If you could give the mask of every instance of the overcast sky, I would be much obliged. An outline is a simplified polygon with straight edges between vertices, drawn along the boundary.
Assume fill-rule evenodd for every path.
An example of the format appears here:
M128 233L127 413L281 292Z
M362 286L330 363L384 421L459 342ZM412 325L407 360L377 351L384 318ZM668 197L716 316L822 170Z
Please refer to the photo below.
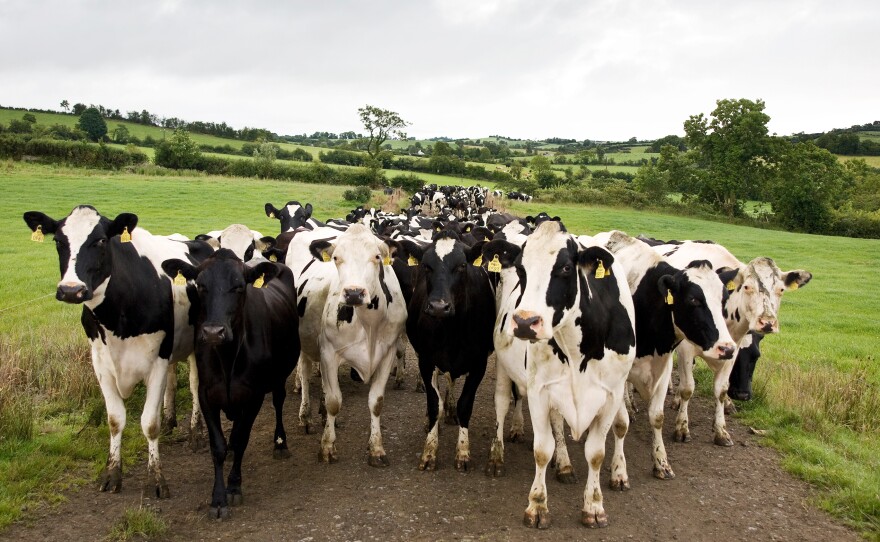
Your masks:
M880 120L880 1L737 0L486 0L254 1L0 0L0 105L57 109L61 100L102 105L123 111L146 109L161 116L265 128L280 134L362 131L356 110L366 104L396 111L410 123L410 136L480 137L497 134L515 138L648 139L683 133L682 122L695 113L711 113L718 98L764 99L772 133L785 134L820 131Z

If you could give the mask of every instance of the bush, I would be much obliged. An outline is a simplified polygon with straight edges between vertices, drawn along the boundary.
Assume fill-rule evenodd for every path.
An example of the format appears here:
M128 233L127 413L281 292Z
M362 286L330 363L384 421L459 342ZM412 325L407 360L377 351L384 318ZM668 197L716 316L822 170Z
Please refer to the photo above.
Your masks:
M415 175L410 173L411 174L406 174L398 175L390 179L390 187L399 188L412 194L420 190L424 185L424 181Z
M350 201L363 204L370 200L371 196L371 190L366 186L359 186L351 190L347 190L343 193L343 197L346 201Z
M834 212L826 233L832 235L851 237L864 238L880 239L880 214L876 213L859 213L861 212L839 213Z
M321 162L331 164L357 166L363 166L367 157L365 154L341 150L331 150L326 152L322 151L319 154L319 158Z

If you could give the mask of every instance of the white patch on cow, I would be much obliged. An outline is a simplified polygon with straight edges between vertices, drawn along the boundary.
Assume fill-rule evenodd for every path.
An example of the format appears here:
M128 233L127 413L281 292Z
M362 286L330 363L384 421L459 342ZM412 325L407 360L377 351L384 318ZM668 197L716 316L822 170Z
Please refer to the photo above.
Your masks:
M244 225L240 224L232 224L224 229L218 236L220 247L232 250L238 258L244 261L247 250L252 247L255 240L254 232Z
M71 286L86 284L76 273L76 264L80 250L87 239L92 233L100 221L101 217L94 209L86 207L78 207L67 217L62 228L62 232L67 238L70 250L66 272L58 283Z
M445 260L448 255L451 254L455 247L455 239L439 239L435 244L435 250L437 255L441 260Z

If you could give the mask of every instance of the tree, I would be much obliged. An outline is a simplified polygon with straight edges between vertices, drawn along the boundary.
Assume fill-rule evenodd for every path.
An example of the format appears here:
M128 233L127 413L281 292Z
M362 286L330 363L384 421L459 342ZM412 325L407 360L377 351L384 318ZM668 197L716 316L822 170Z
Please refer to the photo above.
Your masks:
M762 100L752 101L746 99L732 100L723 99L716 102L717 106L708 120L702 113L690 117L684 124L687 145L694 153L696 166L703 170L702 181L695 194L698 199L711 205L732 217L742 212L742 200L760 193L765 180L767 156L769 142L767 124L771 118L763 112L765 105Z
M154 160L157 165L177 169L196 169L201 159L201 153L197 145L191 138L188 132L183 129L176 129L170 138L159 142L155 147L155 153Z
M129 130L125 125L121 124L117 124L112 133L112 138L114 142L122 144L128 143L130 136Z
M264 139L258 139L256 147L253 152L253 156L257 170L259 176L263 178L271 178L274 164L276 159L277 153L280 148L277 144L270 143Z
M369 136L367 140L366 150L371 158L376 158L381 151L381 147L390 136L395 135L402 139L406 139L406 134L403 130L409 123L400 117L398 113L369 105L358 109L359 116Z
M647 165L639 168L638 172L633 180L633 186L635 190L647 196L651 199L657 201L664 201L669 188L669 172L663 171L656 165Z
M552 169L552 163L548 157L541 155L536 155L531 159L530 166L535 181L540 188L550 188L559 184L562 184L562 180L555 175Z
M100 141L107 135L108 129L105 121L99 112L97 108L91 107L83 111L78 122L78 128L87 134L88 138L93 141Z
M23 120L32 124L35 124L37 121L36 116L32 113L25 113L22 118Z
M60 107L66 111L67 112L69 112L70 108L70 104L68 100L65 99L60 102Z

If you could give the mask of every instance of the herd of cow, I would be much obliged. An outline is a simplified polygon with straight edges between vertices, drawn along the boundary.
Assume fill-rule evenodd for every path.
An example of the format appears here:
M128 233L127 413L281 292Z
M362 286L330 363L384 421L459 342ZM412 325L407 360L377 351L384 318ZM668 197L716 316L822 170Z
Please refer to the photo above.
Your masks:
M610 487L621 490L629 488L623 442L628 429L628 382L648 405L655 477L674 478L663 443L664 398L670 385L673 352L677 352L681 376L674 439L688 441L688 402L694 392L693 359L701 356L714 372L714 442L722 446L733 445L725 426L725 401L748 398L759 338L777 331L781 294L807 284L813 276L804 270L783 272L766 256L742 263L720 245L704 241L664 242L613 231L590 236L569 234L558 218L542 214L524 219L482 208L433 218L420 213L427 199L399 216L357 209L346 220L316 221L311 206L292 201L280 208L265 204L266 215L280 221L280 235L269 238L238 224L188 240L177 235L157 236L138 226L138 216L126 212L111 219L84 204L59 221L34 210L23 215L36 240L53 233L61 271L56 298L83 306L82 324L91 345L91 358L107 408L111 447L99 489L117 491L121 488L120 445L126 418L125 400L142 380L148 389L140 424L149 446L148 467L160 498L170 493L160 463L158 437L175 426L175 362L188 359L193 400L190 435L193 447L203 445L204 419L215 472L210 514L221 519L241 500L241 466L251 429L266 394L271 391L276 414L274 456L289 456L282 414L287 378L296 370L296 388L301 388L300 425L310 432L309 380L315 365L321 369L324 423L319 456L325 462L337 461L335 422L342 403L338 377L340 364L348 364L352 377L369 384L369 466L387 466L380 421L385 387L394 370L399 381L406 338L417 353L427 400L427 436L418 467L428 471L436 467L441 412L459 424L454 467L472 470L468 432L475 396L493 350L496 355L496 431L484 472L492 477L504 474L504 440L523 436L522 398L529 398L536 470L524 519L528 526L544 528L550 523L544 474L553 457L559 481L576 481L566 446L564 422L578 441L584 436L588 471L581 522L591 527L608 525L599 481L608 430L614 434ZM221 425L221 411L233 422L228 444ZM229 448L234 454L232 469L224 483L224 464ZM456 404L452 389L457 378L466 377ZM508 433L503 425L512 401L514 411ZM735 359L740 380L730 386Z

